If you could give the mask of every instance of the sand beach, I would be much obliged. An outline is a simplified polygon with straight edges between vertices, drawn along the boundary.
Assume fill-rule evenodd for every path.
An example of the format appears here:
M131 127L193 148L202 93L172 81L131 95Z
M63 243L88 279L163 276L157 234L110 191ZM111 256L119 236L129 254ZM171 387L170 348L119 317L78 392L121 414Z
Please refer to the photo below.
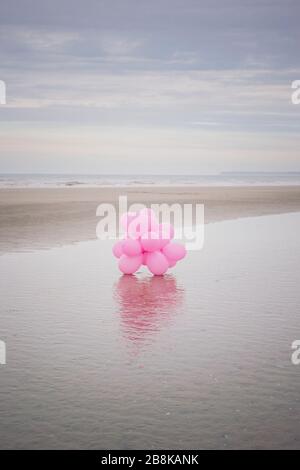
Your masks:
M29 251L36 248L47 248L96 238L96 227L98 220L96 213L98 205L102 203L111 203L118 209L118 197L125 194L128 198L128 204L141 203L146 205L167 203L194 204L204 204L205 214L204 223L210 223L225 220L273 214L281 214L300 211L300 186L253 186L205 187L173 186L166 187L160 186L143 186L139 187L109 187L87 188L82 187L54 188L24 188L0 189L0 254L9 251Z

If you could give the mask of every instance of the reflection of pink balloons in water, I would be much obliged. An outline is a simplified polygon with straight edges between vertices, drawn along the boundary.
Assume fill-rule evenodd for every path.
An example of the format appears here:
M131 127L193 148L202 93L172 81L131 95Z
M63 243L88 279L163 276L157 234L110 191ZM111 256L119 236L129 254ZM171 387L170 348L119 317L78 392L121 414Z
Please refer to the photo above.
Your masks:
M180 306L183 300L184 290L177 286L176 279L171 275L167 275L163 277L147 277L139 279L137 276L122 276L116 285L115 293L120 309L123 333L126 338L135 343L140 343L164 326L167 320Z

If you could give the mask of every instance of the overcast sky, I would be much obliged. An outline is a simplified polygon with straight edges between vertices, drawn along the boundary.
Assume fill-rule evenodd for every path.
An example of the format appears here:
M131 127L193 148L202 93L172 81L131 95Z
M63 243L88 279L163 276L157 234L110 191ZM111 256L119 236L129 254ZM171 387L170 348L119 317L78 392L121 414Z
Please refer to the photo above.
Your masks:
M0 79L7 83L7 104L0 106L0 172L135 173L189 174L239 170L300 171L300 105L293 105L291 99L291 82L300 79L299 47L300 41L300 0L99 0L0 0Z

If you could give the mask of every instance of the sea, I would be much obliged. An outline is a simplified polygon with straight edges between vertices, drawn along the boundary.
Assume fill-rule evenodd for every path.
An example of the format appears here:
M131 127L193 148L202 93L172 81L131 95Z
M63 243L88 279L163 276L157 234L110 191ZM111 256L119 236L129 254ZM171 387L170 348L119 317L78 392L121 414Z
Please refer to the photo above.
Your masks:
M99 187L138 186L179 186L244 186L253 185L257 186L300 185L300 172L222 172L214 174L184 175L144 175L78 174L0 174L0 188L36 188L43 187L47 188L76 187Z

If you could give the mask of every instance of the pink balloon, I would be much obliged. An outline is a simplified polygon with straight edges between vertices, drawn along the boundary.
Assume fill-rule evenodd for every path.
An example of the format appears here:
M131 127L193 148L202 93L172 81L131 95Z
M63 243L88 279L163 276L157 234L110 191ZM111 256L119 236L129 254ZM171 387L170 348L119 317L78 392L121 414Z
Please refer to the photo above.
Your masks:
M120 240L115 243L112 250L114 255L116 258L120 258L122 256L123 252L123 244L124 240Z
M176 243L170 243L164 247L162 251L165 256L170 260L178 261L182 259L186 256L186 249L183 245Z
M169 267L171 268L176 266L177 262L178 261L168 259Z
M136 272L140 267L142 263L142 256L140 255L138 256L130 257L126 255L122 255L120 259L119 260L119 269L125 274L132 274Z
M132 239L128 238L129 239L124 240L122 245L123 253L128 256L136 256L141 254L142 250L140 242L137 240Z
M121 216L120 221L121 224L124 229L127 230L130 223L136 218L138 214L134 212L126 212Z
M170 242L170 240L174 238L174 229L172 225L164 223L159 225L159 231L160 243L160 247L161 249L165 246Z
M141 244L143 249L148 252L152 252L156 251L160 249L160 244L161 242L159 238L159 234L155 232L147 232L142 235L141 240Z
M128 231L128 236L133 239L139 239L142 234L145 230L142 227L141 219L139 215L138 217L135 218L129 223L127 233Z
M154 211L152 209L144 208L134 217L129 221L127 229L128 235L130 238L137 239L141 237L145 233L151 231L158 231L158 222L155 215Z
M140 226L140 235L141 235L146 232L154 231L158 231L159 224L158 223L157 219L153 210L148 208L146 208L141 210L139 214Z
M147 258L147 266L153 275L163 275L168 270L169 266L169 264L167 258L159 251L154 251L156 252L148 253Z
M150 224L152 222L153 224L157 223L157 219L154 210L150 208L145 208L141 210L139 214L142 217L146 217L149 221Z
M132 274L138 270L142 264L148 267L151 272L155 275L161 275L165 273L169 267L174 267L178 261L186 256L186 251L185 247L179 244L170 242L174 237L174 229L172 225L165 223L159 224L154 212L152 209L145 208L138 212L129 212L122 215L120 222L125 229L127 234L127 238L118 241L113 247L113 253L119 260L119 268L125 274Z
M142 255L142 263L143 265L147 265L147 257L148 253L146 252L145 251Z

